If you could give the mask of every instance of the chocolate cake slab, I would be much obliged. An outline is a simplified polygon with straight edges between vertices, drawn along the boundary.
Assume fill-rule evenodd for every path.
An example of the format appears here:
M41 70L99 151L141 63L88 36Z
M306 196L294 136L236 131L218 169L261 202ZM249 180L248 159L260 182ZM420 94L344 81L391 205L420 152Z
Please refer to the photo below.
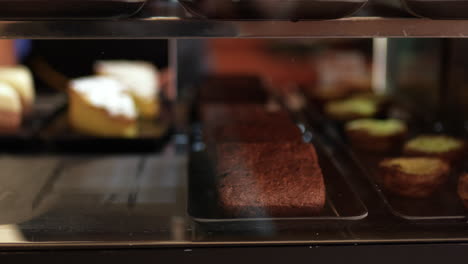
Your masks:
M199 136L191 135L192 148L189 158L189 186L188 213L197 223L215 228L219 223L224 227L228 222L232 228L254 227L256 223L273 222L289 226L290 221L305 223L304 225L313 227L320 223L337 223L341 224L363 219L367 216L367 209L345 178L346 176L329 152L322 144L318 135L311 136L310 131L306 131L303 138L305 139L303 143L289 143L291 153L282 156L281 151L273 150L273 148L265 149L263 162L258 161L259 157L245 157L245 150L240 149L234 153L225 146L224 161L218 164L213 154L208 153L207 148L199 148L203 142ZM223 208L218 188L222 183L227 184L231 181L232 185L247 184L256 182L250 177L246 177L239 181L235 177L243 177L250 172L246 168L251 167L255 164L258 170L265 171L259 177L272 186L281 189L282 181L274 180L269 180L271 173L279 169L284 171L279 174L290 174L295 169L275 161L278 157L282 160L297 159L296 168L300 171L319 171L313 164L319 164L323 177L323 184L325 196L324 205L322 210L304 212L301 207L270 206L270 211L262 209L256 206L252 207L244 207L248 214L234 214L228 212ZM224 170L236 163L239 170L238 175L227 178L225 173L215 173ZM308 149L309 155L304 158L301 153L292 150L293 146L305 144L303 148ZM319 176L309 175L303 177L313 177L321 187ZM308 144L312 144L316 151L316 155L309 149ZM290 176L292 180L297 173L293 172ZM278 153L277 154L267 155L269 151ZM250 155L259 155L260 151ZM276 216L271 215L272 210ZM279 195L277 199L282 200Z
M217 145L217 161L216 173L221 177L218 186L218 194L220 198L220 204L228 215L254 217L261 216L288 217L310 216L317 215L322 210L325 204L325 187L322 172L313 145L305 143L226 143Z

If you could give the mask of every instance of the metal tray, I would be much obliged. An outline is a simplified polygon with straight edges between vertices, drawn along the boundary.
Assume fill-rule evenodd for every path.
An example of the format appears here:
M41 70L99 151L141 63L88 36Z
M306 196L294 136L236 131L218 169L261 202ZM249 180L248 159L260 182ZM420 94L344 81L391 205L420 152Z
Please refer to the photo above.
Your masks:
M351 15L365 5L368 0L290 0L286 1L276 0L241 0L237 1L225 0L180 0L185 8L197 17L213 19L244 19L251 20L274 19L288 19L292 20L311 19L335 19Z
M417 16L430 18L437 19L464 19L468 18L468 0L401 0L405 8L411 13Z
M39 19L43 20L48 19L91 19L114 18L121 18L130 16L136 13L143 7L145 0L135 0L133 1L119 0L37 0L0 0L0 19Z
M162 103L163 107L161 115L157 120L140 120L138 124L140 132L140 135L136 138L122 138L96 137L80 134L76 132L69 126L65 107L53 117L49 124L42 129L40 136L47 145L48 151L52 152L67 153L71 154L76 153L147 153L161 150L169 141L171 137L173 129L173 125L171 121L171 107L169 103Z
M380 179L378 175L378 163L385 158L399 157L401 153L390 153L386 155L371 154L352 149L344 133L342 123L329 120L312 106L306 109L306 116L310 123L331 139L336 146L349 157L349 162L355 163L363 174L372 184L391 213L400 218L407 220L453 220L466 219L468 216L468 212L464 207L457 195L457 179L461 169L453 171L447 183L438 191L428 198L423 198L417 199L402 197L387 192L380 183ZM430 120L419 113L408 113L407 116L411 116L410 127L410 136L415 136L419 134L436 133L434 124ZM410 111L412 110L398 105L398 101L394 103L398 109L400 106L402 111ZM391 113L384 113L387 117L391 117ZM355 175L355 177L361 177L361 175Z
M457 194L457 186L458 176L460 172L456 170L452 172L447 183L440 188L439 190L429 197L425 198L416 199L398 196L387 191L382 187L380 178L378 174L378 163L382 160L392 156L386 156L372 155L358 151L351 150L351 154L353 158L365 172L368 177L374 184L384 201L388 206L393 214L401 218L408 220L440 220L445 219L447 220L466 219L468 214Z
M208 156L202 140L200 125L194 124L192 127L192 149L190 154L189 167L189 189L188 212L191 217L198 223L235 223L244 222L256 224L264 227L269 226L274 222L281 222L286 223L292 221L301 221L306 224L314 224L322 221L330 224L330 221L352 221L364 219L368 213L365 206L346 180L345 177L346 172L341 170L336 161L332 157L332 150L328 149L320 143L320 139L303 125L299 125L304 133L304 141L313 144L316 148L320 163L324 176L326 188L326 205L321 214L311 217L299 217L243 218L231 218L226 216L218 203L216 187L218 179L214 171L213 162Z
M40 137L39 134L41 130L47 124L51 117L57 113L60 109L64 107L66 100L65 96L57 95L42 95L37 97L34 103L31 115L25 118L18 132L11 134L0 134L0 152L29 152L42 151L44 143Z

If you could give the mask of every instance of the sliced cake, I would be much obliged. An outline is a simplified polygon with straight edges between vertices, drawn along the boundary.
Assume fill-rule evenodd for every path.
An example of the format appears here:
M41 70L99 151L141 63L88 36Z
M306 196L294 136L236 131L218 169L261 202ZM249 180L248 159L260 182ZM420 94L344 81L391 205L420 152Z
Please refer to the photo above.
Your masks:
M22 116L22 108L21 101L20 97L15 89L10 85L6 83L0 82L0 133L12 133L16 132L19 128L21 124Z
M160 105L158 97L160 88L159 85L159 74L157 69L152 63L141 61L123 61L98 61L95 65L95 70L97 74L112 77L124 84L134 99L140 117L151 119L157 117L160 112Z
M32 75L29 69L23 66L16 66L14 67L0 67L0 81L8 84L15 89L19 96L21 100L22 106L22 114L28 114L32 109L35 97L34 85Z
M78 132L95 136L110 137L135 137L137 134L137 111L131 96L127 92L126 88L119 82L114 79L106 77L85 77L71 81L69 89L69 121L71 126Z

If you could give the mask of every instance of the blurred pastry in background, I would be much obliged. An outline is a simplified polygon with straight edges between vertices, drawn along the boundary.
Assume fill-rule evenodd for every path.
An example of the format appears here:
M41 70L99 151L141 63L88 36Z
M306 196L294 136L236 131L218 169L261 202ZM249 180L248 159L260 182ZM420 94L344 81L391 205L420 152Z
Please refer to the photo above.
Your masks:
M365 92L371 91L371 75L370 68L367 63L364 55L359 52L354 51L350 51L330 50L332 51L327 51L315 58L315 68L317 72L317 82L313 85L306 87L304 91L308 97L321 102L329 102L327 101L342 99L354 93Z
M379 106L379 108L383 108L387 106L392 102L389 101L391 101L389 97L383 94L379 94L374 92L368 91L370 92L364 92L356 93L352 95L352 98L357 99L361 99L373 101L375 104Z
M160 111L159 93L160 89L159 74L157 68L151 63L143 61L136 61L117 60L113 61L99 61L95 63L94 67L97 74L108 76L114 78L123 84L128 90L133 98L138 111L139 116L145 119L151 119L155 118L159 115Z
M464 172L466 173L462 173L458 181L458 194L464 205L468 208L468 173Z
M357 51L333 50L329 50L318 56L315 60L315 64L318 74L318 87L325 86L333 86L342 87L353 92L357 92L370 91L372 87L371 74L371 70L370 66L367 62L364 54Z
M330 118L339 121L347 121L364 118L371 118L377 115L379 109L378 105L375 101L367 99L361 98L351 98L335 101L330 102L325 105L324 110L325 114Z
M380 174L384 187L389 191L395 194L407 197L416 198L420 198L427 197L434 193L437 189L445 183L450 172L450 165L441 159L425 157L405 157L401 158L386 159L379 164Z
M137 136L137 121L138 113L131 95L127 91L126 87L113 78L96 76L94 77L85 77L72 80L69 85L69 108L68 115L70 124L77 132L94 136L109 137L122 137L131 138Z
M27 67L23 66L14 66L10 67L0 67L0 81L8 84L15 89L19 96L21 100L22 107L22 111L23 115L29 114L32 109L34 103L35 95L34 84L31 72Z
M455 162L463 158L466 150L466 145L464 141L453 137L442 135L422 135L412 139L405 144L404 149L404 154L408 156L416 156L435 157L440 158L446 160L450 162Z
M343 99L349 96L350 92L350 90L344 86L338 86L334 85L336 86L320 86L314 89L305 89L304 92L307 97L319 103L325 103L331 101Z
M21 101L20 97L14 88L10 85L6 83L0 82L0 133L14 133L20 128L22 119L22 108Z
M345 128L346 134L351 143L355 148L366 151L375 152L387 152L399 149L404 141L408 131L407 125L403 121L395 119L377 120L379 119L359 119L346 123Z

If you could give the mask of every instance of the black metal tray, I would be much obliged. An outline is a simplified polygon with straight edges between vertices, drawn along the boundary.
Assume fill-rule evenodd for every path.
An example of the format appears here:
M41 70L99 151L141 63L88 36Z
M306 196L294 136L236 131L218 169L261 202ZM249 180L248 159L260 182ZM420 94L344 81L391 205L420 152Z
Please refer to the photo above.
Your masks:
M160 151L169 141L174 130L172 120L172 109L171 104L167 102L162 102L162 111L160 117L155 120L138 120L139 136L135 138L128 138L96 137L80 134L74 131L69 125L65 107L53 117L48 125L44 127L40 133L42 140L47 143L48 152L69 153L67 154L80 153L146 153Z
M49 19L92 19L115 18L121 18L131 16L137 12L143 7L145 0L130 1L122 0L0 0L0 19L38 19L42 20Z
M401 156L401 153L390 153L385 155L371 154L353 149L346 138L343 127L343 123L333 121L327 118L322 114L314 106L310 106L305 109L307 119L311 125L318 128L325 135L349 158L348 162L353 162L359 169L362 175L354 175L354 177L362 177L363 174L370 181L377 191L390 212L397 217L407 220L465 220L468 216L468 212L464 207L457 194L457 182L459 173L464 169L468 168L456 169L453 171L446 184L430 197L417 199L401 197L387 192L380 183L381 181L378 175L378 166L379 162L386 158ZM433 134L438 132L434 123L430 118L414 111L394 101L393 108L399 108L400 113L406 111L412 112L404 115L410 118L409 120L410 138L420 134ZM387 111L383 117L392 117L391 111Z
M41 95L36 98L30 115L24 119L18 132L11 134L0 134L0 152L31 152L42 151L44 143L39 134L41 130L45 127L52 116L53 116L65 106L66 98L57 93L56 95Z
M202 142L201 127L198 123L192 126L192 133L191 137L192 145L189 162L189 187L188 210L189 215L198 223L238 223L243 222L247 225L271 226L272 222L286 224L292 221L302 222L305 224L316 224L320 222L329 224L334 221L352 221L364 219L367 215L367 210L365 206L349 184L345 177L346 172L342 171L332 156L331 150L322 145L318 136L311 132L302 125L299 125L304 132L304 141L315 145L324 176L327 196L326 205L322 212L318 215L313 217L249 218L231 218L226 216L218 203L217 191L216 187L218 179L214 171L212 160L208 156L204 143Z
M411 13L418 16L436 19L464 19L468 18L468 0L401 0L405 8Z
M249 20L262 19L288 19L292 20L311 19L335 19L351 15L365 5L368 0L274 0L241 0L237 1L225 0L180 0L185 8L197 17L213 19L245 19Z

